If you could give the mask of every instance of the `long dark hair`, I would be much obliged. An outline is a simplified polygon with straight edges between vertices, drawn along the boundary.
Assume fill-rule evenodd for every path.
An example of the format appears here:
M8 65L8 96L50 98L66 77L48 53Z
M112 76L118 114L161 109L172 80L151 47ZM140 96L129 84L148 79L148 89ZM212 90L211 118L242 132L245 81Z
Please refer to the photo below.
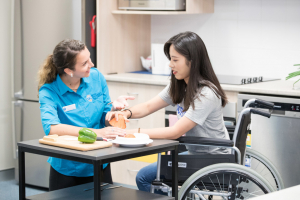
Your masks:
M65 73L63 69L68 68L74 70L76 63L76 57L81 51L85 49L85 44L80 41L72 39L66 39L57 44L54 49L53 54L49 55L44 62L44 63L39 70L38 75L38 91L45 83L49 83L53 82L56 78L57 74L61 75Z
M170 46L173 45L175 50L186 58L186 61L191 63L190 67L190 71L188 84L183 80L177 80L174 74L171 73L171 81L169 93L171 97L173 102L178 104L184 100L184 111L187 111L191 104L194 110L195 106L194 101L197 97L197 93L200 93L204 86L209 87L217 96L217 97L222 99L222 106L224 107L228 101L224 91L221 87L216 75L214 71L211 63L204 43L200 37L196 34L192 32L183 32L185 33L180 33L172 37L165 43L164 48L164 52L170 61L171 60L170 53L169 55Z

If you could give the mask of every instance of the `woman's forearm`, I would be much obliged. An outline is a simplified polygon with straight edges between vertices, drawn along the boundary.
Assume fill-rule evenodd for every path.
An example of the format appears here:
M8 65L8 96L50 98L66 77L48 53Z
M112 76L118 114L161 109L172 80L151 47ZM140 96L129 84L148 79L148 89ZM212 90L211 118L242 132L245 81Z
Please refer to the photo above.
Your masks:
M157 95L157 96L144 103L139 104L130 108L132 114L131 118L141 118L151 114L155 112L160 109L164 108L165 107L169 104L164 101ZM127 118L129 117L131 113L127 110L126 113Z
M80 134L78 134L80 129L82 128L80 127L73 126L71 125L62 124L58 124L56 125L51 125L51 127L49 135L55 135L53 134L60 135L66 135L77 136Z
M185 133L182 133L174 128L175 127L163 127L165 128L161 128L145 129L140 129L140 133L144 133L149 135L150 138L155 139L176 139L183 135ZM137 133L139 131L136 129L134 129L133 133Z
M151 137L149 138L158 139L176 139L180 137L196 126L197 124L193 121L184 116L185 117L183 117L177 121L175 125L171 127L156 128L150 129L140 129L140 133L145 133L149 135ZM127 133L136 133L139 131L136 129L130 129L132 130L127 130Z
M130 110L132 113L132 114L131 118L134 119L138 118L142 118L152 113L149 109L148 104L147 106L147 102L143 103L137 105L130 108ZM129 117L131 113L129 111L125 111L129 113L127 113L127 117Z
M56 125L51 125L51 127L49 135L51 135L56 134L61 136L64 135L76 136L77 138L79 135L79 130L83 127L78 127L70 125L63 124L60 124ZM126 132L124 129L117 128L113 127L105 127L107 128L102 128L98 129L90 128L89 129L93 131L97 134L97 137L102 137L110 139L115 139L117 135L118 136L124 136Z

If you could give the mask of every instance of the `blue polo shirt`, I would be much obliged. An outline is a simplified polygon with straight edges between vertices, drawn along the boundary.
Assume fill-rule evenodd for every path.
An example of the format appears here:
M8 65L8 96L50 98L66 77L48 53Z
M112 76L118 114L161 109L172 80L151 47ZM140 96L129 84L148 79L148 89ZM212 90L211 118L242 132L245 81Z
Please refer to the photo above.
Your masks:
M105 127L105 114L111 110L112 105L107 105L111 100L109 94L109 92L105 78L96 68L91 68L89 77L82 78L80 85L76 93L66 85L65 85L58 74L56 78L53 82L42 86L39 91L39 98L41 117L43 128L46 135L48 135L50 131L51 125L62 124L73 125L73 126L99 129ZM79 162L66 160L57 158L49 157L48 161L53 168L60 173L69 176L84 177L93 176L93 165ZM108 166L105 163L103 167Z

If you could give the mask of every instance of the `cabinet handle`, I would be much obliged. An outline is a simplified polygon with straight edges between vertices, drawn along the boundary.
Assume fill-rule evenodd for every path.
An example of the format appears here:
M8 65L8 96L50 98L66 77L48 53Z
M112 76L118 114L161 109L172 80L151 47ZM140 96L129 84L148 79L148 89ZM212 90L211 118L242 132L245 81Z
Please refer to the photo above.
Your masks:
M132 92L133 93L128 92L126 93L129 95L138 95L140 93Z
M132 170L126 169L130 172L139 172L139 170Z

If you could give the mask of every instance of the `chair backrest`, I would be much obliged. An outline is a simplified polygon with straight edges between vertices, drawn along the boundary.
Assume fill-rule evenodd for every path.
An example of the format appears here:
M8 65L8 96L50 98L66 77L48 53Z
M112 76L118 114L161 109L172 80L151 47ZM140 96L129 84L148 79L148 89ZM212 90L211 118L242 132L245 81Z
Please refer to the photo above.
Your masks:
M239 117L234 133L233 138L234 146L238 148L240 150L241 154L241 163L245 162L244 161L244 157L246 148L246 143L248 132L250 126L251 120L251 112L250 108L246 108L248 109L243 109L240 114Z

